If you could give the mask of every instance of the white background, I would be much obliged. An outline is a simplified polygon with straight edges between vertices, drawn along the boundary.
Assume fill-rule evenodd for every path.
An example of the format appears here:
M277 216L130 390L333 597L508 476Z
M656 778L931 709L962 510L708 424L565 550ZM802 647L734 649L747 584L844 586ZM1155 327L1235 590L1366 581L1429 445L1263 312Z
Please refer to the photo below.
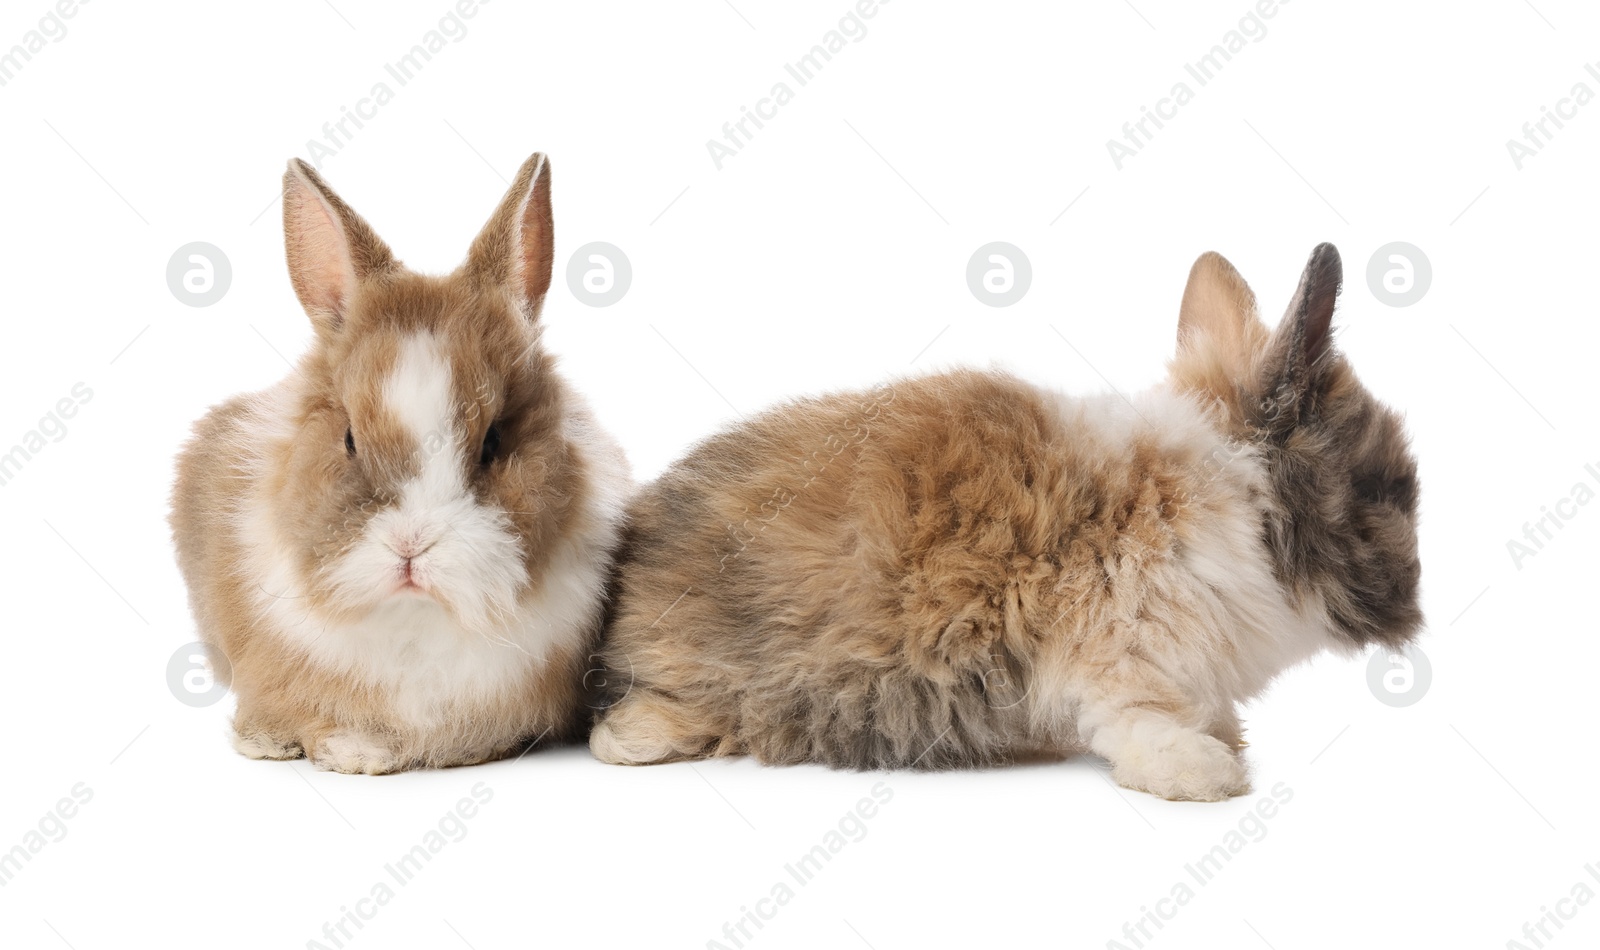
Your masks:
M1597 102L1584 107L1519 171L1505 145L1589 75L1600 12L1577 0L1412 3L1294 0L1203 89L1183 72L1251 10L1250 2L890 3L719 172L705 148L850 10L850 0L521 5L495 0L330 159L322 172L414 268L452 268L528 152L547 150L554 165L558 277L545 312L549 345L648 478L705 433L784 397L946 366L997 364L1070 392L1141 389L1162 377L1189 263L1213 247L1238 264L1275 320L1312 245L1336 241L1348 275L1337 338L1372 391L1407 414L1424 480L1422 543L1432 687L1417 705L1393 709L1368 691L1365 661L1326 657L1288 674L1247 711L1257 794L1222 804L1177 804L1114 788L1091 759L978 773L864 775L728 761L630 770L599 765L577 746L466 770L358 778L239 758L225 741L229 702L197 710L175 701L164 678L169 655L196 637L164 524L172 456L193 418L231 393L270 385L311 338L285 275L276 194L282 169L450 11L450 0L131 5L98 0L0 87L4 313L0 451L20 441L80 381L94 396L1 491L5 754L0 790L0 851L18 843L80 781L94 798L0 890L0 941L18 947L304 947L345 912L477 782L493 800L345 946L497 949L534 946L703 947L756 902L879 780L894 798L746 947L1105 946L1183 880L1195 891L1147 947L1503 947L1547 909L1575 915L1546 945L1591 947L1600 936L1600 907L1563 903L1600 853L1593 805L1598 504L1585 507L1536 555L1515 564L1506 544L1600 469L1594 418ZM632 260L633 288L614 307L586 307L562 280L570 252L590 240L614 243ZM967 257L989 241L1013 242L1032 259L1033 287L1014 307L985 307L965 286ZM1388 307L1366 285L1367 258L1389 241L1412 242L1432 260L1433 286L1414 306ZM232 287L215 306L188 307L167 288L167 259L192 240L216 244L232 262ZM1280 781L1294 796L1208 885L1185 872ZM1119 171L1105 144L1183 79L1195 98ZM47 0L6 0L0 51L35 29Z

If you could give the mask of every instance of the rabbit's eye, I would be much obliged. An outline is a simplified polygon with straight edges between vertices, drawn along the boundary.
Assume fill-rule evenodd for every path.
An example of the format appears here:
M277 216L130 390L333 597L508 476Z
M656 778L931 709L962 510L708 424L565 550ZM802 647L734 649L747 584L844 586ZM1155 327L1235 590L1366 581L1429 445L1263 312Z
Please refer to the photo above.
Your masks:
M1353 487L1358 497L1368 502L1380 502L1397 500L1403 493L1404 486L1400 481L1387 479L1377 475L1366 475L1355 480Z
M480 465L486 467L494 460L498 453L500 445L500 435L496 425L491 424L485 434L480 457Z
M348 456L354 457L356 453L356 449L355 442L353 438L353 432L348 426L344 439L344 443Z
M1355 480L1353 487L1356 494L1361 500L1374 503L1390 503L1402 509L1414 509L1417 495L1416 484L1414 477L1407 475L1392 478L1375 475L1366 475Z

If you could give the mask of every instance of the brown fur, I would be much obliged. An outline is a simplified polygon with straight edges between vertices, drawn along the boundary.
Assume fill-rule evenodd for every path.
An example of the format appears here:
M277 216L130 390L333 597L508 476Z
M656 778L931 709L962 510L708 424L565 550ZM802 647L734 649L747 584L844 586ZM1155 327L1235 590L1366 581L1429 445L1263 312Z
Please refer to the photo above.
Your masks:
M570 739L584 722L581 680L599 623L599 605L576 632L498 691L465 689L431 728L419 731L394 714L398 697L351 670L333 669L272 629L260 606L264 580L254 568L240 524L257 505L265 505L305 595L294 607L329 625L359 620L364 608L336 597L328 575L374 517L395 504L399 486L418 472L427 455L455 444L467 466L464 477L475 502L504 511L519 542L525 597L548 581L553 553L572 538L604 536L615 529L589 513L597 470L618 468L622 461L574 438L572 423L592 427L541 345L537 314L551 277L549 167L540 154L529 160L460 269L445 277L417 275L400 265L374 233L304 163L294 162L285 178L285 230L291 277L318 334L316 347L299 362L287 406L260 396L235 398L202 418L179 459L170 522L201 637L231 666L238 739L266 757L308 756L321 765L329 735L349 732L387 749L394 758L361 770L466 764L500 756L539 736ZM392 416L379 396L406 334L428 330L440 343L452 373L457 422L435 445L424 445ZM491 422L499 434L500 450L489 466L477 464ZM259 438L263 425L290 433L282 440ZM357 451L345 449L349 430Z
M1122 782L1175 798L1220 798L1248 787L1234 753L1242 741L1234 705L1306 653L1271 629L1328 604L1303 637L1399 643L1415 632L1414 480L1399 426L1322 347L1337 282L1318 272L1276 335L1259 326L1249 289L1225 261L1211 254L1197 262L1184 305L1169 398L1191 427L1143 418L1117 400L1065 402L1005 374L958 371L784 405L703 442L634 500L604 649L611 702L590 743L604 760L627 763L749 753L768 763L820 762L849 768L983 766L1033 752L1095 751L1112 759ZM1358 498L1368 478L1381 479L1374 501ZM1238 564L1214 563L1216 550L1233 550Z

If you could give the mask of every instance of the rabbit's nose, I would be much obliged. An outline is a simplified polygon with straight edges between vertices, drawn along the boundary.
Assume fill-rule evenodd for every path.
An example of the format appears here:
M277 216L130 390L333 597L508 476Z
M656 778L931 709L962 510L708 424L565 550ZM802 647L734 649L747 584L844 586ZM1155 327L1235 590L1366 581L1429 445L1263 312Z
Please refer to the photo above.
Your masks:
M437 538L427 539L417 535L409 535L390 539L385 545L397 556L408 561L424 553L436 543Z

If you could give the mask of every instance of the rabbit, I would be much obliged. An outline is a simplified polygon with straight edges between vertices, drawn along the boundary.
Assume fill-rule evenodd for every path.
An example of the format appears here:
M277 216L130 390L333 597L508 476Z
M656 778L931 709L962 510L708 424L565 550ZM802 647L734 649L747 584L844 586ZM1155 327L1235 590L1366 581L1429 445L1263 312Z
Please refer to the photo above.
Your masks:
M460 266L446 277L416 274L302 161L292 160L283 181L284 226L290 281L314 328L314 343L286 379L266 391L230 399L201 418L178 458L169 522L201 639L228 675L237 701L232 743L245 757L308 760L319 769L368 774L472 764L500 757L542 738L581 740L592 717L583 682L601 623L605 592L633 479L623 452L560 375L542 342L541 309L552 278L551 168L542 153L528 159Z
M702 442L632 500L601 652L607 687L589 747L605 763L645 764L712 756L751 755L764 764L817 763L851 769L979 767L1087 752L1107 759L1118 784L1173 800L1223 800L1250 790L1237 704L1260 693L1281 671L1320 652L1403 646L1419 633L1416 466L1399 416L1373 399L1333 344L1330 324L1343 273L1337 249L1325 243L1313 251L1282 323L1270 332L1245 281L1223 257L1209 252L1195 262L1181 303L1176 354L1164 382L1137 396L1066 397L1002 372L952 371L781 405Z

